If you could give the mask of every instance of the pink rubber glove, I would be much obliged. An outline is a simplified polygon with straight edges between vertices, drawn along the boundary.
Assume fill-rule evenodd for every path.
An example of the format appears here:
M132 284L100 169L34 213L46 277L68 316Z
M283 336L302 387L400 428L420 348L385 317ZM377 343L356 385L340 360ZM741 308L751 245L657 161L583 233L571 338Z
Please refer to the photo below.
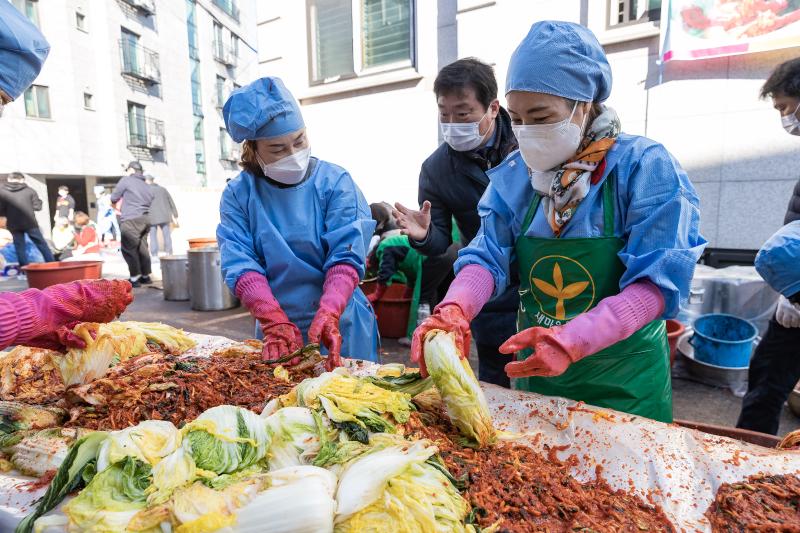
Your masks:
M617 295L605 298L593 309L578 316L565 325L548 328L535 327L527 329L511 337L499 349L500 353L510 354L530 347L534 352L528 359L507 364L505 368L507 375L512 378L535 376L553 377L563 374L571 364L625 339L661 315L664 309L664 299L659 289L649 281L641 280L630 285Z
M309 342L320 343L328 349L328 356L325 362L325 369L330 371L337 367L342 365L340 356L342 340L339 328L339 320L359 281L359 274L353 266L346 264L337 264L327 270L318 310L309 329Z
M469 265L461 269L451 284L445 297L435 309L433 314L420 324L414 332L412 340L411 355L411 361L419 366L422 377L427 377L427 371L423 351L425 337L431 330L441 330L454 333L457 348L462 358L467 358L470 352L471 344L471 336L470 323L493 293L494 289L494 282L490 272L486 269L478 265Z
M272 361L301 349L304 344L302 335L298 327L291 322L274 297L265 276L252 271L248 271L240 277L236 284L235 291L237 296L259 322L264 336L264 344L261 357L266 361ZM295 358L287 363L293 366L299 362L299 358Z
M49 287L43 290L31 289L18 293L0 293L0 349L15 344L21 344L58 350L69 348L85 348L85 342L70 331L77 322L108 322L120 315L133 300L130 282L122 280L83 280Z

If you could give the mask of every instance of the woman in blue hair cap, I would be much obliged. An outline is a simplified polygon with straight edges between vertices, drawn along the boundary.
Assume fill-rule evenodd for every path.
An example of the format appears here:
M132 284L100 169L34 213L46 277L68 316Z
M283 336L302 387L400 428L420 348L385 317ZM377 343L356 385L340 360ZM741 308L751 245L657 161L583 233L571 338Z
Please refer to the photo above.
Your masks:
M364 274L366 251L375 226L365 199L349 174L342 168L311 156L306 130L298 104L279 78L265 77L233 92L224 106L223 113L228 132L235 142L243 142L241 173L229 183L223 194L220 208L221 220L217 232L225 281L257 320L264 338L264 359L274 360L298 350L307 342L319 342L328 349L327 369L341 365L340 353L377 362L378 333L374 315L358 284Z
M475 239L462 251L456 264L457 278L434 314L415 331L411 358L425 364L420 351L426 333L435 328L455 332L463 354L469 354L469 322L492 296L504 293L512 269L519 269L521 302L518 314L518 332L500 348L501 353L517 353L517 360L505 366L516 388L564 397L668 422L673 420L668 350L664 319L677 315L680 300L687 295L695 265L706 243L699 233L699 200L683 169L662 145L643 137L623 134L615 110L603 105L611 90L611 70L601 45L590 31L577 24L555 21L536 22L510 59L505 95L520 149L489 173L491 183L478 205L483 224Z

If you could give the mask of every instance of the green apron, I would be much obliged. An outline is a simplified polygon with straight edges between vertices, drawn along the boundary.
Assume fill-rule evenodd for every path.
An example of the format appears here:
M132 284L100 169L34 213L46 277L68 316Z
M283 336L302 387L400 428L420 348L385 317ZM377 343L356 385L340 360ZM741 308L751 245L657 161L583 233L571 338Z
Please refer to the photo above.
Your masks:
M612 171L603 185L604 232L602 237L578 238L538 238L525 236L540 202L540 195L535 195L522 225L522 230L515 246L520 272L520 308L518 314L518 331L534 326L549 327L566 323L574 317L591 309L602 299L619 293L619 282L626 269L617 254L624 247L624 240L614 236L614 207L616 171ZM515 388L552 396L560 396L665 422L672 422L672 396L668 346L664 320L657 320L648 324L628 338L569 366L564 374L554 377L529 377L515 380ZM531 349L518 353L518 361L531 356Z
M422 263L425 257L416 250L410 246L407 236L401 235L392 235L382 240L376 249L375 255L379 265L386 247L395 246L407 246L409 250L402 262L398 265L398 270L386 285L390 285L395 282L402 283L408 285L413 275L414 287L409 313L406 337L411 338L417 326L417 320L419 303L421 291L422 269Z

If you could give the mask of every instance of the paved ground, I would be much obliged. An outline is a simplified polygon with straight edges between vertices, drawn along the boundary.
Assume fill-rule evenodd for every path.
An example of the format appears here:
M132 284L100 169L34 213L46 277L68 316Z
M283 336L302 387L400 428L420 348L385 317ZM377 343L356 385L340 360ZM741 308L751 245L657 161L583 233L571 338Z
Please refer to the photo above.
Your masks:
M135 289L135 300L122 317L127 320L160 321L190 331L239 339L251 338L253 334L253 322L246 310L242 307L218 312L204 312L192 311L188 302L168 302L163 300L163 294L158 282L154 286ZM673 382L674 412L676 418L690 420L725 426L735 426L742 400L734 396L729 390L716 388L676 378ZM381 354L383 362L407 362L408 348L400 345L396 340L384 340ZM104 268L104 274L110 277L125 277L125 267L119 256L111 254ZM800 427L800 420L785 407L781 420L780 435ZM13 279L0 282L0 291L17 291L27 288L26 282ZM154 278L161 279L157 263L154 269ZM476 369L476 360L474 352L469 360Z

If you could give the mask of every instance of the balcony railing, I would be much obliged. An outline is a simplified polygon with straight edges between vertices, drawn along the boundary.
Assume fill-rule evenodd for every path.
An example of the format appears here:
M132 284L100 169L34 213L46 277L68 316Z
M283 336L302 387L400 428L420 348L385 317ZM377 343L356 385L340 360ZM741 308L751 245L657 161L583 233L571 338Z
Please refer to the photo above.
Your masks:
M124 38L119 40L122 69L122 73L138 78L147 82L160 83L160 71L159 54L129 39Z
M163 121L136 115L126 114L125 119L128 135L128 146L132 147L163 151L166 147Z
M124 2L133 7L139 11L147 15L151 15L155 14L155 0L123 0Z
M223 42L216 40L213 43L213 52L215 60L229 67L235 67L238 63L238 57L235 51L231 49L231 47Z
M235 20L235 21L239 22L240 18L240 11L236 4L236 0L213 0L213 4L219 8Z
M231 162L239 162L241 158L241 147L238 145L231 145L228 149L223 151L220 158L221 160Z

